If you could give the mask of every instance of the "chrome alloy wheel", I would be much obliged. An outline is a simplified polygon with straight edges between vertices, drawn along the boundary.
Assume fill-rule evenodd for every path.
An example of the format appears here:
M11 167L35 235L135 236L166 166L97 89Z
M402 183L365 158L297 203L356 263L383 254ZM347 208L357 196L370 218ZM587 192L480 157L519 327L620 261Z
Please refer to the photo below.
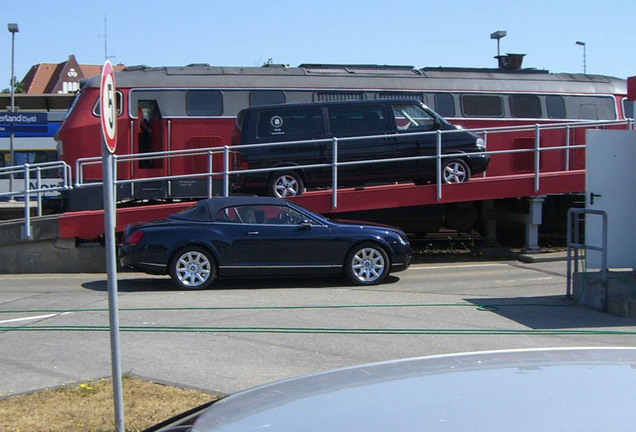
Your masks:
M376 249L371 247L367 247L358 250L353 256L351 263L351 269L354 277L362 283L369 284L374 282L383 277L386 270L386 265L384 256Z
M185 288L198 288L206 284L211 275L212 269L212 265L207 256L202 252L195 250L190 250L181 255L176 262L175 269L174 269L176 278L181 285Z
M274 184L274 192L275 196L282 198L299 195L300 190L301 186L295 177L289 174L285 174L277 177Z
M470 170L466 164L466 163L459 159L454 159L447 162L443 170L443 182L449 184L456 183L460 183L467 182L470 177Z

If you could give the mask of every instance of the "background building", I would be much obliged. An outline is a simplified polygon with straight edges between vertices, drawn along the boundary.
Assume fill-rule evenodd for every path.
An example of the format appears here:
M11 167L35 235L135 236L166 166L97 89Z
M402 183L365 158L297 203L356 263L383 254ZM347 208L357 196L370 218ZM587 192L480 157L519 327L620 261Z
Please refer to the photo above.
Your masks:
M64 94L73 93L79 90L79 83L81 79L88 78L92 76L100 74L103 65L80 65L77 61L74 55L71 54L67 60L59 64L51 63L42 63L32 66L22 81L25 94ZM116 72L123 69L125 65L118 65L113 67Z

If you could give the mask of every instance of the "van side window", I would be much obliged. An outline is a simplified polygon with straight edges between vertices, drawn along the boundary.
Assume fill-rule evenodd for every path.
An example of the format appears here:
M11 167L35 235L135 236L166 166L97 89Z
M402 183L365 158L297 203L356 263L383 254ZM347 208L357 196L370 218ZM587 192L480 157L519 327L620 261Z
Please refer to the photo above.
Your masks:
M331 133L336 136L354 136L361 133L366 134L376 132L383 133L389 130L389 123L383 105L343 105L341 106L332 106L328 108Z
M394 104L393 109L397 127L398 130L430 130L434 128L436 119L421 107L417 105L409 104Z
M271 141L296 139L301 140L314 138L324 136L325 130L323 117L321 109L317 107L304 107L289 109L283 107L264 110L258 114L257 137L261 139L266 139L271 138Z

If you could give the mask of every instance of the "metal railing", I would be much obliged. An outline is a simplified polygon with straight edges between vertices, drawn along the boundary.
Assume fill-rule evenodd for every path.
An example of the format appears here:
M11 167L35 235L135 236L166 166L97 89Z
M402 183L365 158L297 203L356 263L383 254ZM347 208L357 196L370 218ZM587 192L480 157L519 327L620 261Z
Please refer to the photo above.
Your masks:
M521 153L534 153L533 161L534 191L539 191L541 174L541 154L545 152L565 152L563 171L571 170L569 153L576 149L585 149L585 144L574 145L571 141L577 129L619 127L634 130L634 123L632 119L617 121L598 121L551 124L543 124L477 129L465 129L442 131L403 133L392 135L365 136L364 139L387 139L435 135L435 154L431 155L352 161L341 161L339 157L342 144L360 138L354 137L244 145L226 146L135 154L113 155L115 178L117 178L117 166L124 163L133 164L146 160L165 160L170 161L178 158L207 157L206 170L184 174L170 174L152 177L121 179L115 180L116 185L134 184L167 180L203 178L208 181L207 196L212 197L214 179L221 179L223 183L223 194L227 197L230 193L230 177L239 174L272 172L286 169L305 170L324 168L332 169L332 208L338 208L338 172L343 166L368 165L424 160L434 160L436 168L436 198L439 202L443 197L442 167L444 159L467 155L464 153L443 153L442 143L444 134L472 132L484 138L486 150L479 154L487 154L491 156ZM297 146L300 145L332 147L330 163L309 164L280 167L242 170L238 169L231 169L231 161L234 153L248 147L252 148ZM25 185L29 184L32 171L39 180L39 171L45 169L56 169L64 173L59 187L46 188L46 192L101 186L102 182L85 180L84 171L89 167L102 164L102 156L77 159L75 165L76 181L71 183L70 167L62 161L40 164L28 164L0 169L0 176L12 173L22 173L25 177ZM498 150L488 150L488 141L498 134L529 133L534 137L534 148L529 148ZM541 137L543 133L555 130L564 130L563 144L558 146L541 147ZM0 196L14 196L29 191L26 195L25 220L28 213L28 200L31 195L44 192L37 179L37 187L1 193ZM222 170L213 171L213 158L222 158ZM484 172L483 177L493 177Z
M572 299L572 277L573 273L579 273L579 266L580 260L585 257L579 255L579 251L596 251L601 253L601 265L600 272L602 288L601 310L606 311L608 302L608 243L607 239L608 235L608 220L606 211L585 209L572 208L568 210L567 219L567 266L566 295L568 299ZM581 224L585 222L580 216L596 215L602 217L602 234L600 246L587 244L582 238L583 234L581 228Z
M162 180L197 178L207 178L209 195L211 196L213 178L222 178L224 195L229 195L230 176L237 174L272 172L287 169L306 170L322 168L331 168L332 174L333 208L337 207L337 189L338 169L346 166L390 163L434 159L436 164L437 200L442 200L442 161L446 158L465 156L467 153L442 153L442 135L469 131L482 136L488 148L488 140L499 134L530 132L534 134L534 148L526 149L487 150L482 154L495 155L522 153L534 153L534 192L540 189L540 161L542 153L561 151L565 152L563 171L571 170L569 153L576 149L585 149L585 144L574 145L571 141L574 131L578 129L602 128L622 126L628 129L634 129L633 119L619 121L602 121L580 122L565 124L542 124L482 129L467 129L412 133L403 133L392 135L365 136L366 139L382 138L387 139L432 135L436 135L436 151L434 155L351 161L339 161L339 145L360 138L354 137L243 145L223 146L195 149L135 154L115 155L115 165L122 163L134 163L144 160L171 159L206 155L208 159L207 170L185 174L170 174L161 176L116 180L116 184L131 184ZM232 154L244 148L280 147L301 145L333 147L331 163L309 164L270 168L248 169L230 169ZM102 164L102 157L78 158L75 167L77 175L74 187L78 188L102 185L100 182L85 182L83 172L87 166ZM553 130L564 130L564 145L557 146L541 147L541 134ZM212 170L212 160L217 155L223 155L223 169L219 171Z
M43 212L43 205L42 201L44 195L58 194L62 191L71 189L71 170L69 165L62 161L47 162L31 164L27 163L19 166L12 166L0 168L0 180L6 177L17 178L17 181L10 181L11 187L22 182L23 188L0 192L0 197L8 197L8 202L15 202L22 199L24 203L24 227L22 233L22 239L32 239L31 226L31 202L34 197L37 216L42 216ZM49 178L54 176L60 178L51 183ZM53 173L53 175L46 175L49 173ZM23 178L23 182L19 181Z

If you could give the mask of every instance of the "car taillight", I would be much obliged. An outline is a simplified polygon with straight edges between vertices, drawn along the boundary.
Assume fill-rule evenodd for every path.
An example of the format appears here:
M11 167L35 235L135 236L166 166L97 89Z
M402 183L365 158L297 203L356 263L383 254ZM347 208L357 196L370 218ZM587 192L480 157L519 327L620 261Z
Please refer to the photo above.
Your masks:
M139 243L144 235L142 231L135 231L129 235L126 240L126 244L133 246Z

